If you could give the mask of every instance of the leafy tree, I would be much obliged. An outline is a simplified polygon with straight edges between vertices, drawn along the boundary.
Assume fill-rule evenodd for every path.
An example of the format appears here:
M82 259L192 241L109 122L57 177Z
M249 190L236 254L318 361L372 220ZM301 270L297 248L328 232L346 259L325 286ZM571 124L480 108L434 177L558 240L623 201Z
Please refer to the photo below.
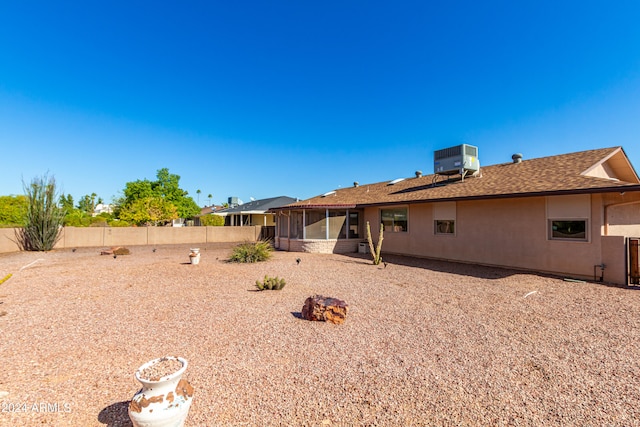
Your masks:
M56 192L55 178L46 176L33 179L29 186L23 184L26 196L28 201L26 213L24 219L24 226L16 231L16 241L22 250L33 251L47 251L53 249L60 236L61 229L65 212L57 203L59 199Z
M93 193L90 195L86 195L81 198L78 204L77 208L82 211L92 216L95 211L97 193Z
M70 195L66 195L62 194L59 201L60 205L67 213L71 212L74 208L74 201L72 196Z
M122 207L120 211L120 219L126 221L139 225L158 225L179 218L175 205L161 197L146 197L134 201Z
M28 201L27 197L23 195L17 196L0 196L0 226L20 226L24 225L24 220L27 210Z
M119 202L118 217L122 219L136 223L156 223L177 218L190 218L200 213L200 208L193 198L189 197L187 192L179 187L179 175L171 174L166 167L157 171L156 181L142 180L127 183L123 192L124 196ZM169 213L167 219L150 219L154 218L165 218L157 215L157 209L161 205L154 199L162 199L166 204L162 204L161 212L172 212L167 203L173 206L177 216ZM145 215L139 212L146 206L156 210ZM139 203L139 199L145 202ZM133 220L132 215L137 219Z

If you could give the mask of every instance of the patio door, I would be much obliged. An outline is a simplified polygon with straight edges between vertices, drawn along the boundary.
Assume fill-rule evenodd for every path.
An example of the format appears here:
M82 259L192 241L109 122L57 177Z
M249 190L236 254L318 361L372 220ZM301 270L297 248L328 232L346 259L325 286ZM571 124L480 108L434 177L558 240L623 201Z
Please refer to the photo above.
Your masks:
M629 284L640 285L640 238L627 238L628 256L628 266Z

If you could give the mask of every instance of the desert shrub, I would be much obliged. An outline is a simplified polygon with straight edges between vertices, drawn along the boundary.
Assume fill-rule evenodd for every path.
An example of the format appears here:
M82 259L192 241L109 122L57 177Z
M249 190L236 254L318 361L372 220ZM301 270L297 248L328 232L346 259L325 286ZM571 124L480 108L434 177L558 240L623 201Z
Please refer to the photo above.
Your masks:
M46 176L33 179L29 186L24 185L25 194L28 202L24 222L24 227L16 230L16 240L21 250L32 251L48 251L52 249L60 237L65 212L57 203L58 197L54 178Z
M255 242L247 242L237 245L232 251L230 261L242 263L251 263L265 261L271 257L273 249L270 242L265 240L259 240Z
M207 214L200 217L200 222L202 226L224 226L225 220L223 216L211 214Z
M90 225L90 216L84 212L78 209L74 209L70 211L67 211L63 221L64 226L77 227L85 227Z
M265 275L263 281L256 280L255 286L256 286L258 290L262 291L263 290L280 290L284 287L286 283L283 277L282 280L276 276L275 278Z

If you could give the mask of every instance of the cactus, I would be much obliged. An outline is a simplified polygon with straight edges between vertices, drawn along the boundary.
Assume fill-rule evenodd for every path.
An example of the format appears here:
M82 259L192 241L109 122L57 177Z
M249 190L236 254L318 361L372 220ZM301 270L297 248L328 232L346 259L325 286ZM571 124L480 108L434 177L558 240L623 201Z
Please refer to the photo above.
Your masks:
M367 233L367 237L369 248L373 258L373 264L378 265L382 262L381 251L383 237L384 226L381 222L380 226L379 239L375 248L373 243L371 234L370 225L368 220L366 226Z
M277 277L273 278L274 277L268 277L266 274L263 281L256 280L256 286L259 291L266 290L280 290L284 287L286 283L283 277L282 279Z

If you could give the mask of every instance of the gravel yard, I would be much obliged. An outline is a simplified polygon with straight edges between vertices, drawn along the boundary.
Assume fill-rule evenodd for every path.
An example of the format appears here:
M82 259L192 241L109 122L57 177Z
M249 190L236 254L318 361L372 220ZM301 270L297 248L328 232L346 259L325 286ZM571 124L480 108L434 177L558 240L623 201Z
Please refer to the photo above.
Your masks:
M196 390L187 426L544 426L640 426L640 290L577 282L508 270L385 255L388 266L374 266L363 254L333 255L276 252L270 261L254 264L227 263L232 245L202 244L200 264L189 265L189 245L129 247L132 255L98 255L103 248L0 254L0 279L12 274L0 287L0 359L0 426L129 426L127 403L140 387L134 376L136 369L149 360L164 356L183 356L189 363L185 376ZM343 325L301 320L300 312L306 298L314 293L339 298L350 304L347 319ZM266 275L285 278L287 283L283 290L257 292L254 283Z

